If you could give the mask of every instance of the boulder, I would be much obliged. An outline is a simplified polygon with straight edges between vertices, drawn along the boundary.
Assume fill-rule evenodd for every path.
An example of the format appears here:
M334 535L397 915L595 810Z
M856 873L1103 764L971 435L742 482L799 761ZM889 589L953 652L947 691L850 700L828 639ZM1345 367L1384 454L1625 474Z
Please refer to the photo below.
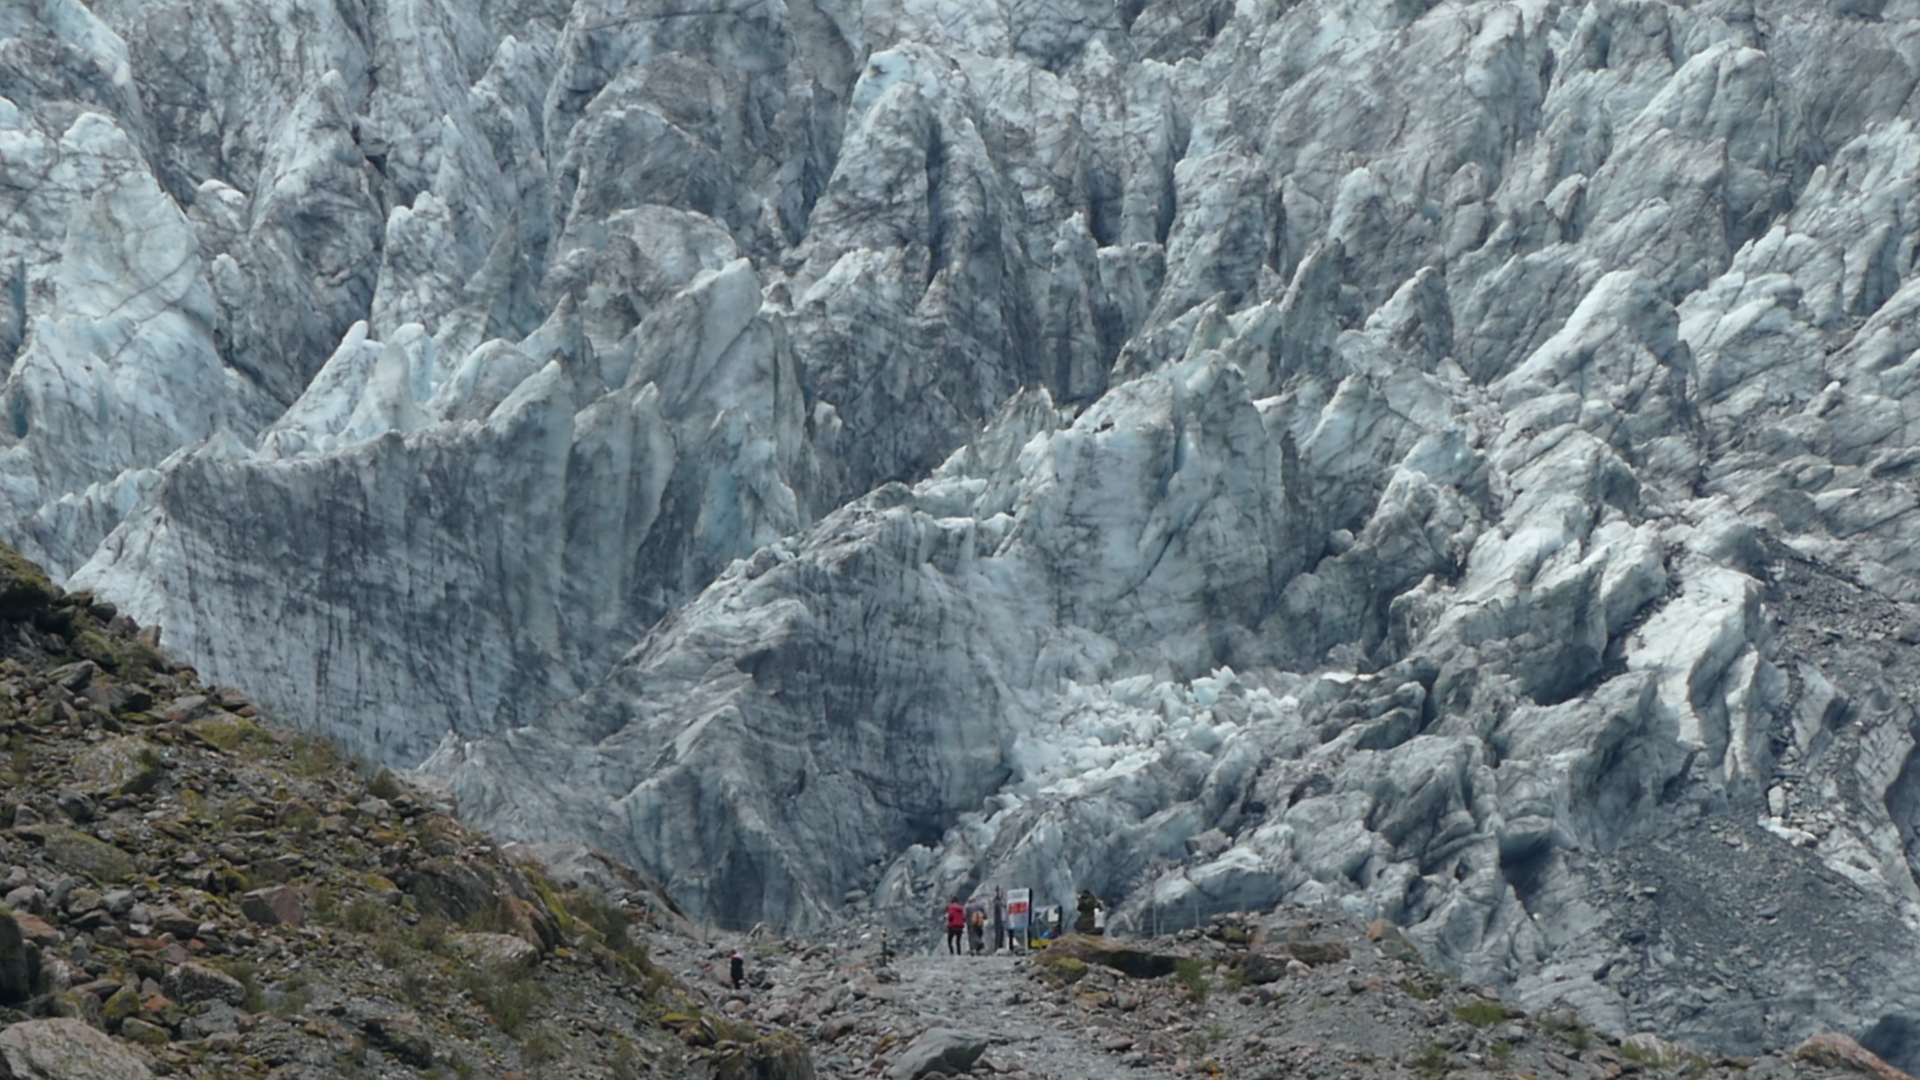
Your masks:
M1350 949L1342 942L1332 940L1288 941L1284 947L1292 957L1311 966L1318 966L1348 960L1351 955Z
M189 695L175 700L163 708L159 714L162 719L172 722L186 723L196 719L205 714L210 706L209 699L203 695Z
M888 1071L888 1080L913 1080L936 1072L948 1075L969 1071L985 1050L989 1039L985 1034L950 1028L932 1028L921 1034L901 1051Z
M1410 962L1422 962L1422 957L1417 946L1395 925L1383 919L1379 919L1368 925L1367 934L1384 955L1390 958Z
M58 928L38 916L16 910L13 915L14 920L29 943L45 947L56 945L64 941L64 935Z
M144 712L153 706L154 698L151 692L136 684L132 683L96 679L84 690L84 696L101 708L115 715L132 712Z
M10 547L0 546L0 619L19 620L46 606L56 598L57 592L44 571Z
M211 696L213 703L224 710L235 711L251 705L251 700L242 690L230 685L223 685L216 688Z
M90 660L83 660L78 662L58 667L47 673L46 677L48 681L72 693L81 693L91 684L99 670L98 666Z
M216 1001L238 1007L245 1003L247 996L246 988L239 980L219 970L196 963L189 962L175 966L167 974L162 986L167 997L184 1005Z
M118 1034L124 1039L144 1046L157 1048L167 1044L171 1037L167 1029L161 1025L136 1017L131 1017L124 1020L119 1027Z
M453 940L455 946L472 965L489 969L529 969L538 961L539 949L516 935L476 932L459 934Z
M1121 943L1119 939L1090 937L1075 935L1061 939L1036 955L1036 960L1042 964L1053 965L1070 958L1107 967L1136 978L1158 978L1172 973L1181 955Z
M366 1036L368 1043L388 1053L397 1060L420 1069L431 1068L435 1059L434 1048L425 1028L418 1016L410 1011L370 1016L362 1020L362 1029Z
M102 1032L76 1018L59 1018L20 1022L0 1030L0 1074L12 1080L148 1080L153 1075L145 1062Z
M1664 1039L1652 1032L1642 1032L1625 1037L1620 1044L1620 1055L1645 1067L1659 1069L1672 1069L1685 1063L1698 1054L1689 1048Z
M395 876L396 883L416 900L423 913L465 923L500 899L495 882L490 881L470 864L449 858L434 858L406 869Z
M241 897L242 912L252 922L263 925L281 925L298 928L304 921L306 894L302 888L290 885L276 885L249 891Z
M37 975L38 957L14 914L5 907L0 907L0 1006L22 1003L31 996Z
M101 883L119 883L130 879L135 871L134 863L127 853L112 845L72 828L41 824L16 829L16 833L41 842L50 860L64 869L81 874Z
M122 736L105 740L79 756L74 763L75 777L83 788L96 792L137 795L151 791L164 775L164 764L158 748L149 740L136 736Z
M63 789L54 796L55 805L76 825L85 825L95 820L97 812L92 799L83 793L72 789Z
M261 729L249 719L224 711L213 711L197 717L185 725L187 732L203 744L224 751L232 751L252 737L260 733Z
M1794 1060L1823 1068L1875 1078L1879 1080L1912 1080L1907 1074L1893 1067L1849 1036L1833 1032L1827 1032L1809 1038L1794 1048L1788 1056Z
M155 930L160 933L171 934L177 939L185 941L198 935L200 920L171 905L164 905L151 912L151 921Z
M1275 956L1264 953L1248 953L1240 958L1235 966L1242 972L1250 983L1257 985L1269 984L1285 978L1288 972L1288 958Z
M141 1011L141 997L135 987L122 985L110 994L102 1004L102 1018L109 1030L118 1030L121 1024Z

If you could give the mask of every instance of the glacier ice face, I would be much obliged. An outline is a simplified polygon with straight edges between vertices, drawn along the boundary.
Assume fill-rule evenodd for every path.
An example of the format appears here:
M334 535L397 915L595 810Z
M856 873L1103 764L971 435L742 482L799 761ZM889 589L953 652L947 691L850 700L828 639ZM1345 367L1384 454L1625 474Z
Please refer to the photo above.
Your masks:
M1135 929L1288 900L1394 919L1439 962L1537 1006L1569 1002L1611 1030L1657 1029L1731 1051L1920 1014L1919 784L1909 688L1920 672L1913 403L1920 392L1920 3L1759 0L1144 0L699 0L664 9L602 0L402 0L373 4L41 0L0 10L1 516L8 540L147 623L203 671L376 758L443 774L475 821L524 839L587 838L644 866L702 917L822 928L854 908L909 923L938 895L1018 878L1056 899L1092 887ZM1775 881L1848 915L1822 955Z

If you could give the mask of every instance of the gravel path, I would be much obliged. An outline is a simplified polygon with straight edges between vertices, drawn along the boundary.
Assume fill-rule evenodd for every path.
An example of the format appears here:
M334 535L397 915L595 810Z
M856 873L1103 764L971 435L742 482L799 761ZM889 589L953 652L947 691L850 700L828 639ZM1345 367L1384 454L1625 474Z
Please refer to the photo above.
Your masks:
M939 954L907 957L897 962L899 996L895 1004L925 1026L941 1025L989 1031L992 1040L984 1058L999 1071L1019 1070L1045 1080L1089 1080L1113 1077L1123 1046L1115 1046L1113 1037L1094 1025L1070 992L1050 991L1029 975L1031 964L1025 957L1006 955L956 958ZM1144 1065L1125 1069L1127 1076L1153 1080L1173 1074Z

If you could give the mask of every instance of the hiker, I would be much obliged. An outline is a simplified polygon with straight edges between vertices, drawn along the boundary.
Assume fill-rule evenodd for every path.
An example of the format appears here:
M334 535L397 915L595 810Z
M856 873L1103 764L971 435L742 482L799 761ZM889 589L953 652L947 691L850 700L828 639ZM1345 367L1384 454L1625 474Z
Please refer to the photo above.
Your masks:
M968 904L966 910L966 922L968 931L970 951L972 955L981 955L984 951L985 925L987 920L985 902L977 899Z
M1101 906L1101 902L1090 890L1081 889L1078 894L1076 905L1078 914L1074 926L1075 934L1092 935L1096 927L1096 910Z
M1006 930L1007 918L1007 899L1004 887L996 886L993 899L993 922L994 940L993 949L995 953L1009 947Z
M736 990L740 989L745 978L744 961L744 955L738 950L733 950L730 959L730 975L732 987Z
M959 900L958 895L953 895L946 911L946 927L948 948L951 955L961 955L961 938L965 928L965 911Z

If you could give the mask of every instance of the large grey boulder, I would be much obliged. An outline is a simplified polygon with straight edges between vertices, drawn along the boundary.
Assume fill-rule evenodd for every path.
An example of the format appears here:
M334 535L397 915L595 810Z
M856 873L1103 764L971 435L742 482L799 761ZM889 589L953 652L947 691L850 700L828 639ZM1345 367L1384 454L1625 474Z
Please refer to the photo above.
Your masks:
M916 1080L931 1073L952 1075L969 1072L986 1048L989 1039L984 1034L956 1029L935 1027L923 1032L900 1051L888 1072L889 1080Z
M0 1029L0 1070L11 1080L148 1080L153 1074L145 1061L104 1033L76 1018L22 1021Z

